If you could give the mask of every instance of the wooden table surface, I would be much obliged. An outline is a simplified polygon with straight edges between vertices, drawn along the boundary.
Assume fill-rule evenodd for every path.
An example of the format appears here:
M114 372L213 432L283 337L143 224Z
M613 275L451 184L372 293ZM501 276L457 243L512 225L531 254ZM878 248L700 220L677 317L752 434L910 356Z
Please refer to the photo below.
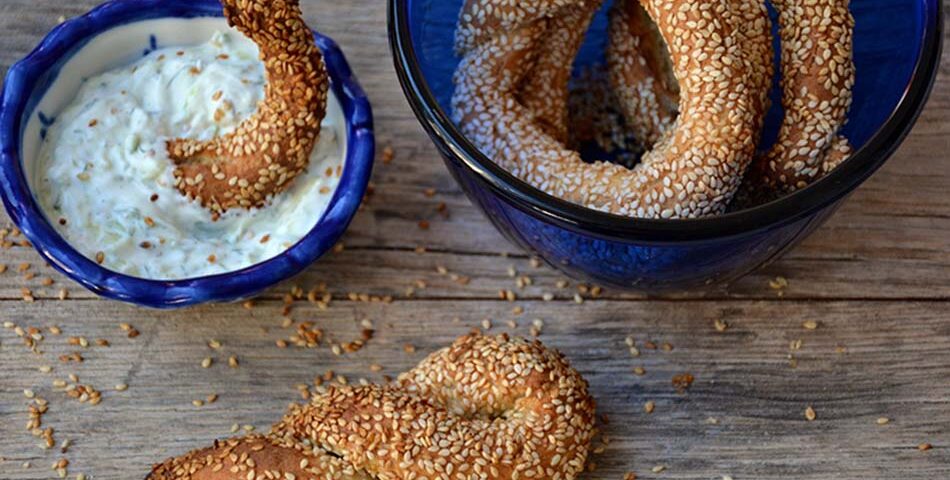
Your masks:
M300 394L297 389L330 369L354 383L397 374L456 337L491 322L490 332L527 335L542 321L540 339L564 352L590 382L606 422L587 478L620 479L628 471L640 478L687 479L950 479L950 121L950 80L945 67L919 124L892 161L854 196L829 224L780 262L725 289L699 295L649 298L610 291L582 293L583 303L574 302L580 285L559 285L563 278L505 242L454 184L403 98L392 67L385 32L385 10L382 0L306 1L308 20L341 43L375 106L379 147L392 146L396 157L390 165L377 164L374 195L347 233L344 249L327 257L299 278L268 293L253 306L216 305L167 314L99 300L45 266L32 249L17 246L0 251L0 321L43 331L33 353L10 327L0 331L0 479L58 478L51 465L67 458L69 478L140 479L152 463L230 435L234 425L265 430ZM97 3L93 0L3 0L0 4L0 65L4 69L28 52L61 17L79 15ZM49 402L41 426L52 428L56 447L49 449L27 429L31 402L24 389ZM298 285L305 293L323 282L334 297L327 309L298 300L284 318L284 296ZM304 322L313 322L326 336L319 348L277 347ZM82 403L66 394L63 384L89 386L101 392L101 404ZM376 333L361 351L336 355L332 346L357 340L368 322ZM686 394L675 392L670 378L688 371L696 381ZM500 289L517 293L514 303L499 298ZM199 408L192 403L212 395L218 400ZM629 353L626 338L634 339L640 356ZM788 287L773 289L777 277L787 278ZM29 288L36 302L23 301L23 288ZM440 202L448 206L448 219L436 212ZM85 361L61 361L77 351ZM518 277L529 277L531 285L519 289ZM817 414L813 422L805 418L808 406ZM390 303L364 300L391 295ZM656 404L652 415L644 412L647 401ZM140 334L130 339L123 322ZM417 227L421 219L431 223L428 231ZM58 300L60 289L68 290L67 301ZM232 355L240 362L236 369L227 364Z

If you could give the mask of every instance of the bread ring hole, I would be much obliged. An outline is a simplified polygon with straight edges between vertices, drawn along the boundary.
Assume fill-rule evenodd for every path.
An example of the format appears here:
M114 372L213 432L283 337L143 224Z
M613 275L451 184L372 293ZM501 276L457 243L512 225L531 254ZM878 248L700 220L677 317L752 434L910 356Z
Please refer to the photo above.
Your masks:
M316 445L311 439L305 438L297 438L289 437L294 441L305 447L310 449L313 451L345 462L346 460L345 456L339 453L320 445ZM373 474L365 470L358 470L359 474L373 480L382 480L379 476Z
M631 1L634 14L631 25L634 34L640 37L640 46L642 54L650 71L654 73L657 83L657 99L661 106L671 112L675 112L674 116L678 116L679 110L680 83L675 74L669 48L657 25L644 8L638 1Z
M447 384L443 386L440 401L449 413L461 419L469 421L478 420L493 422L499 420L506 421L516 417L522 398L502 399L506 401L495 400L488 405L472 402L468 395L457 395L456 385Z
M591 65L572 81L571 102L571 138L568 146L580 153L585 161L608 160L628 168L634 168L645 152L651 150L676 123L680 110L680 82L676 75L669 48L657 24L638 0L616 0L610 9L608 34L604 63Z

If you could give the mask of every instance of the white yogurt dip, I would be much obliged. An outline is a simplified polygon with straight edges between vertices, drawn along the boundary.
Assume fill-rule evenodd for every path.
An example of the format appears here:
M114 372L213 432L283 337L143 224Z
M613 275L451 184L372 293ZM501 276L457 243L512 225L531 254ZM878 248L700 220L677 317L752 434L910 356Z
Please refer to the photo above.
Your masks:
M230 272L272 259L303 238L322 217L338 185L343 168L345 128L340 107L331 93L319 143L314 148L309 169L285 192L275 198L268 207L258 210L232 210L214 222L210 211L184 197L174 186L173 167L165 149L168 138L191 138L206 140L231 131L244 119L254 114L264 92L264 71L255 45L235 31L217 32L207 43L193 47L156 50L133 64L86 80L72 104L57 117L41 146L36 165L34 190L47 216L69 243L84 255L117 272L148 279L173 280Z

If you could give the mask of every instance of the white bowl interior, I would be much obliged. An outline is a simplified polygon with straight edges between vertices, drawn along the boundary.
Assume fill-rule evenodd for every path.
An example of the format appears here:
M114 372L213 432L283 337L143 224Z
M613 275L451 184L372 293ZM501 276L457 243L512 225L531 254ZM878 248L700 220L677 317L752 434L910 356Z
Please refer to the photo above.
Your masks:
M78 50L62 67L46 92L34 92L44 96L30 112L21 136L21 157L31 190L35 190L34 180L37 176L36 159L41 147L46 130L59 114L69 106L87 79L110 70L129 64L156 48L180 47L198 45L208 41L215 32L225 30L234 31L236 40L251 43L249 39L229 27L223 18L204 17L188 19L171 18L140 21L112 28L96 36ZM337 138L341 139L343 158L347 158L346 125L341 104L330 91L327 114L338 127Z

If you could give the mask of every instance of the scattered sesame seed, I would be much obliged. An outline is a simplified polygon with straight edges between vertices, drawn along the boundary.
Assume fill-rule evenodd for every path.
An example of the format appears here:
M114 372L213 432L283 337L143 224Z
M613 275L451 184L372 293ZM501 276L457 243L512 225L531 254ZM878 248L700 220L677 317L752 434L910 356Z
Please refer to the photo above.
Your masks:
M772 280L769 280L769 285L771 289L776 290L781 290L786 288L789 286L789 282L785 277L779 276Z
M685 393L692 385L695 379L694 376L688 373L684 373L676 375L672 378L672 385L677 391L681 393Z

